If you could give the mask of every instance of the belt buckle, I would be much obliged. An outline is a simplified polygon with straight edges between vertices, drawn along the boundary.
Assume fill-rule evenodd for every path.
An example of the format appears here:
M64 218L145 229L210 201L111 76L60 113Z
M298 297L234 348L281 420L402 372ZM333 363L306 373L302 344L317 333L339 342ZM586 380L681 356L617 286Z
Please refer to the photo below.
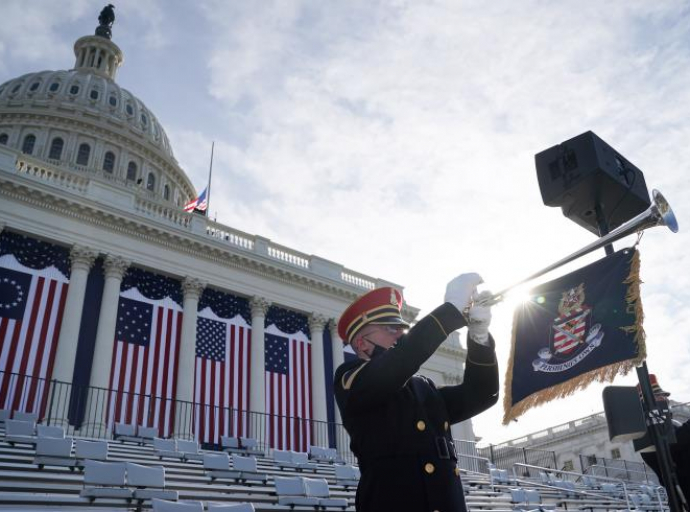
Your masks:
M451 459L447 441L444 437L436 437L436 443L438 454L440 459Z

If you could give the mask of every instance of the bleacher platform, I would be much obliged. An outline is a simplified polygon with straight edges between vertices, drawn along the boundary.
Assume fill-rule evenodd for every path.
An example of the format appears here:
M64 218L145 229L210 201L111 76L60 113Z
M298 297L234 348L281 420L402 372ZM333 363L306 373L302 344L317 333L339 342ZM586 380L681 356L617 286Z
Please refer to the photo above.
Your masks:
M71 445L74 451L68 453L71 440L53 429L39 429L53 441L38 440L39 428L33 429L34 439L24 431L24 438L8 441L6 429L0 423L0 510L50 510L109 511L156 510L172 512L176 510L214 510L216 506L249 504L257 511L293 510L297 511L332 510L353 511L358 469L352 466L342 472L344 466L325 456L319 448L309 451L318 456L308 460L310 470L307 474L298 465L284 464L285 454L275 450L257 450L255 455L201 450L187 440L181 453L178 443L158 443L147 432L144 440L134 435L118 435L118 439L101 440L75 439ZM486 472L461 470L469 510L496 512L543 511L618 511L622 510L661 511L667 508L663 488L515 463L512 471L495 469L488 460L478 466L486 468ZM94 455L95 462L76 453L77 445ZM228 478L218 478L226 470ZM169 452L161 457L163 446Z

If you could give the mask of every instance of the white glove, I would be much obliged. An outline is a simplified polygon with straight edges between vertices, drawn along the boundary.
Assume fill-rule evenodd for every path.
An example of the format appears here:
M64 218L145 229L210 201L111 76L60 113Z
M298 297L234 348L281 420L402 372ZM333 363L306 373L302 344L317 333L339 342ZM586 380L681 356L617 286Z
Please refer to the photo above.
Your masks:
M476 287L484 281L478 273L468 273L462 274L450 281L447 286L445 296L445 302L450 302L457 308L459 312L464 313L469 306L473 295L476 291Z
M491 292L485 291L478 294L475 293L472 297L473 304L470 308L468 314L469 319L468 334L475 342L484 345L488 345L489 339L489 325L491 321L491 306L478 304L483 300L488 300L492 296Z

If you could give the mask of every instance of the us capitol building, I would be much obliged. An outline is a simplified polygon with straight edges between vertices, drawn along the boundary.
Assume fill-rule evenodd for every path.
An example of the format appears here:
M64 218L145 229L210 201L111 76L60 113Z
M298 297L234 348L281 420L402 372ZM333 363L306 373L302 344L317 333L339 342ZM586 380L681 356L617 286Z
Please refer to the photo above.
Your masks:
M106 436L116 421L158 427L160 436L174 435L212 443L221 435L250 435L273 447L303 448L310 443L349 449L332 393L333 370L348 356L336 331L337 318L352 300L374 287L400 285L365 275L339 264L208 219L205 215L185 212L182 207L197 195L192 183L177 161L163 126L141 100L114 81L125 56L111 38L112 19L102 21L95 34L79 38L74 44L75 62L71 70L31 72L0 84L0 403L0 408L37 412L44 419L88 435ZM465 351L456 332L421 370L440 384L461 383ZM454 427L455 439L475 439L470 421ZM420 310L406 304L402 315L412 323Z

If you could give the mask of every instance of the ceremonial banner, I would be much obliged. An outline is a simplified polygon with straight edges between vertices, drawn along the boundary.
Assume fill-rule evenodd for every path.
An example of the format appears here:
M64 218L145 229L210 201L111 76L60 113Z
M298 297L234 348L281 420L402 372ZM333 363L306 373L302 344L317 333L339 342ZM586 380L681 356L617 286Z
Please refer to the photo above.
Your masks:
M625 374L646 357L642 306L639 293L639 253L633 249L624 249L572 273L534 288L530 293L530 299L519 306L514 314L511 354L506 374L504 401L504 425L532 407L571 394L578 389L583 389L593 381L611 381L618 374Z

